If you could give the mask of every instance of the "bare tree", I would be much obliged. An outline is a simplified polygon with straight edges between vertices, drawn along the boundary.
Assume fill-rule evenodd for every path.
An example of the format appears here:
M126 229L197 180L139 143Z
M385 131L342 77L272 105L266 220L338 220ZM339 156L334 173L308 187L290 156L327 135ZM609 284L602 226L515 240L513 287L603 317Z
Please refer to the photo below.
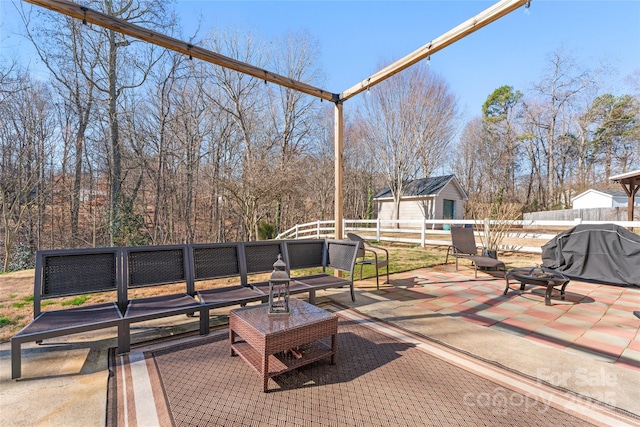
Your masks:
M207 100L230 116L234 122L234 137L239 143L234 147L230 147L232 159L230 166L231 172L225 186L228 193L235 201L240 219L240 238L250 240L257 239L259 222L270 209L274 188L279 184L275 181L279 176L274 168L277 164L272 149L276 142L267 125L269 122L267 114L269 109L267 95L268 86L256 78L220 67L213 67L212 78L220 90L207 96ZM212 34L208 42L214 50L239 60L259 66L266 63L265 50L257 41L257 37L250 35L242 35L230 32L223 34Z
M237 134L232 116L222 109L218 108L214 103L209 102L206 111L207 117L206 126L207 130L205 143L207 147L208 158L203 170L208 183L206 195L208 202L203 203L203 207L208 214L209 222L208 232L202 238L208 241L212 240L218 242L226 241L230 230L234 229L227 220L231 206L229 193L224 183L229 181L232 172L231 161L237 146ZM213 96L220 88L206 79L207 73L202 73L204 77L199 87L208 96Z
M423 80L424 90L417 95L422 98L422 110L416 118L420 127L419 136L421 143L418 153L421 163L421 172L423 176L428 177L439 167L449 151L453 140L456 135L460 117L458 113L457 99L444 79L428 71L428 66L417 65L425 69L415 69L416 75L408 77ZM426 76L421 75L426 72Z
M38 9L26 8L22 3L18 10L25 25L26 36L32 43L42 63L46 66L55 82L55 86L69 113L66 120L67 130L64 136L72 140L74 149L73 186L71 196L71 240L78 240L78 227L83 170L83 155L86 135L92 116L94 101L94 87L91 82L95 80L94 73L98 58L87 53L86 41L83 35L83 27L80 21L57 14L54 17L51 13Z
M147 218L149 239L152 243L159 244L171 243L169 230L167 226L169 222L168 213L168 199L172 192L170 188L170 177L171 163L168 159L170 155L171 127L171 121L175 111L173 89L181 75L186 72L183 59L180 55L169 54L161 61L157 71L151 73L152 88L147 92L144 109L137 116L137 125L140 129L140 137L132 140L134 150L145 171L149 181L149 201L145 199L146 205L151 207L151 212L146 212L151 218Z
M48 87L44 84L31 80L27 73L17 73L10 83L4 88L10 88L3 93L11 98L3 96L0 105L0 142L1 146L0 189L0 204L2 208L2 223L4 234L5 257L3 271L8 271L12 248L17 239L32 208L36 207L47 191L45 167L45 155L51 155L50 139L54 129L52 97ZM27 242L32 250L37 249L37 241L26 232Z
M489 186L492 184L491 180L486 178L486 174L490 171L491 166L486 164L486 160L491 160L494 156L483 156L477 154L485 152L484 141L485 131L482 117L476 117L466 124L463 130L458 144L452 157L451 167L460 183L469 196L486 194ZM466 211L469 212L469 202L465 206Z
M399 204L406 183L420 173L428 177L442 159L454 135L454 124L456 116L456 100L442 80L430 73L426 64L420 63L388 79L364 95L363 107L360 111L365 127L365 141L370 150L370 154L377 162L378 168L384 175L393 197L396 219L399 214Z
M66 94L67 101L75 107L77 118L75 150L74 187L72 201L72 234L77 234L77 228L82 169L81 161L85 135L96 97L93 90L98 90L106 103L106 114L109 124L107 132L109 142L110 192L109 228L112 244L118 241L119 225L121 219L121 184L123 179L122 158L123 145L120 134L119 113L119 100L124 91L136 88L144 83L150 70L165 50L127 37L115 31L97 26L83 25L80 21L42 10L38 22L43 24L28 32L28 36L34 43L42 59ZM116 17L157 30L168 31L173 25L173 18L165 7L166 3L146 0L94 0L85 5ZM23 11L22 15L28 28L30 27L30 14Z
M310 217L320 220L326 220L333 217L334 187L334 151L333 120L333 108L327 108L320 112L317 119L318 126L315 130L312 146L302 166L302 170L307 179L301 184L309 188L304 197L308 200Z
M594 109L590 108L593 98L590 97L583 102L587 105L582 109L576 119L576 163L575 180L573 188L576 193L580 193L586 190L596 182L595 177L595 167L597 147L594 143L592 136L593 132L593 123L595 119L595 113Z
M374 219L374 204L373 199L376 193L382 189L386 181L383 174L377 170L377 161L371 154L367 142L366 127L361 118L357 118L352 122L347 121L344 132L344 146L343 155L344 173L344 212L347 217L359 219ZM333 143L331 142L330 150L333 150ZM333 160L333 151L331 151L331 160Z
M563 155L562 151L558 154L559 139L562 135L564 117L574 106L573 104L580 92L593 83L593 74L579 67L572 56L564 48L560 48L551 54L548 59L546 73L541 82L534 85L534 89L543 102L544 110L542 115L537 115L537 126L545 131L544 143L545 147L546 190L548 203L554 206L560 203L558 188L558 180L556 164Z
M300 165L301 155L305 150L319 103L313 98L293 89L279 86L271 101L271 126L275 132L274 138L279 148L279 175L286 180L279 183L279 188L282 192L277 196L274 228L276 234L280 231L283 203L283 198L292 193L291 188L295 185ZM320 76L320 72L313 60L319 56L317 45L307 33L297 34L289 33L280 41L275 44L281 47L272 53L272 61L275 71L294 80L312 84L317 82Z
M0 103L4 102L11 99L11 95L18 91L18 90L13 83L15 76L14 75L16 71L16 62L15 60L5 63L0 58Z

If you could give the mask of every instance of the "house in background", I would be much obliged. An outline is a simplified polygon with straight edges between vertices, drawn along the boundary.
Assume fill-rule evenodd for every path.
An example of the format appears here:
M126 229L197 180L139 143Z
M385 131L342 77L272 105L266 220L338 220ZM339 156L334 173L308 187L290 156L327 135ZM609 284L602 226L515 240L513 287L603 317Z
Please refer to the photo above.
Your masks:
M628 207L629 198L624 190L600 190L590 189L570 199L572 200L572 209L606 208L619 207ZM640 206L640 198L635 196L634 206Z
M431 177L410 181L405 187L404 193L401 197L398 220L450 219L463 219L464 211L464 201L468 200L468 196L461 186L454 174L445 176ZM386 188L374 196L377 207L377 214L379 219L388 220L396 219L393 199L390 189Z

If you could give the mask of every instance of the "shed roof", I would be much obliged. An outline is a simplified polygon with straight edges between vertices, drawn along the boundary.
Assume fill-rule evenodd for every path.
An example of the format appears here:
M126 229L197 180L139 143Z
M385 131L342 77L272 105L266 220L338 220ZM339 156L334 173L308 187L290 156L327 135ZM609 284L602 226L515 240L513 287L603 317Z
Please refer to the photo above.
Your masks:
M443 175L445 176L430 177L409 181L406 185L403 197L417 197L436 196L449 182L453 181L455 185L463 196L464 199L467 199L467 195L460 185L455 175ZM373 199L392 198L391 188L387 187L375 195Z
M586 195L590 193L597 193L614 198L626 198L627 196L624 190L599 189L589 189L575 196L571 200L573 201Z

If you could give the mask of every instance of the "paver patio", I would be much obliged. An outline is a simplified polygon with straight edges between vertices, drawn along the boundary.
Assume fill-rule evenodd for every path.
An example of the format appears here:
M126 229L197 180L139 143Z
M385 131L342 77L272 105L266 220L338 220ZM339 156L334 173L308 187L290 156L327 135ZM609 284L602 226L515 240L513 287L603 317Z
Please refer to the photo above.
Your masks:
M475 358L502 366L525 377L542 380L586 398L604 396L604 401L640 417L640 323L633 313L640 304L640 288L610 286L572 281L567 288L566 300L561 301L555 292L549 307L544 305L544 287L529 287L521 293L516 285L504 296L504 280L481 272L477 280L473 278L473 269L463 266L458 271L451 264L391 275L391 284L383 284L376 291L375 278L356 282L357 300L352 304L347 288L320 293L319 303L337 303L447 346ZM31 425L101 425L105 422L106 386L108 378L107 349L115 345L115 336L88 334L58 340L41 346L29 344L24 362L24 378L19 381L10 380L9 343L0 344L0 424L4 426ZM197 320L181 317L174 331L151 324L139 327L135 342L197 329Z
M463 267L458 271L448 265L396 274L390 284L382 286L380 292L372 288L371 292L393 300L400 292L405 300L419 300L416 306L432 312L462 319L473 323L503 331L558 348L584 352L640 371L640 334L639 330L640 320L633 315L633 311L640 309L640 288L588 283L572 280L567 288L565 300L559 299L559 292L554 291L551 306L544 306L544 287L527 286L526 291L519 291L518 285L513 283L507 295L502 295L505 280L485 274L477 280L469 277L470 269Z

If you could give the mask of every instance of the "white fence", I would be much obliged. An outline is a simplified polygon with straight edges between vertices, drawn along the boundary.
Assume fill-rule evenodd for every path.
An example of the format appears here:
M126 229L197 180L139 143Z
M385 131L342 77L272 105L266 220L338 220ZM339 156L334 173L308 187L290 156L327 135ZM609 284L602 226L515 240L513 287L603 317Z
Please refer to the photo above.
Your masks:
M343 233L353 232L368 240L395 242L419 245L423 247L427 245L446 246L451 244L449 226L461 226L474 227L478 236L478 229L483 228L486 222L489 226L498 225L500 221L478 220L404 220L363 220L343 219ZM629 228L640 228L640 221L584 221L577 219L573 221L510 221L510 229L499 248L503 251L514 251L534 253L541 253L541 245L555 237L560 232L580 224L596 224L611 223ZM278 235L275 239L335 238L334 220L327 220L299 224Z

